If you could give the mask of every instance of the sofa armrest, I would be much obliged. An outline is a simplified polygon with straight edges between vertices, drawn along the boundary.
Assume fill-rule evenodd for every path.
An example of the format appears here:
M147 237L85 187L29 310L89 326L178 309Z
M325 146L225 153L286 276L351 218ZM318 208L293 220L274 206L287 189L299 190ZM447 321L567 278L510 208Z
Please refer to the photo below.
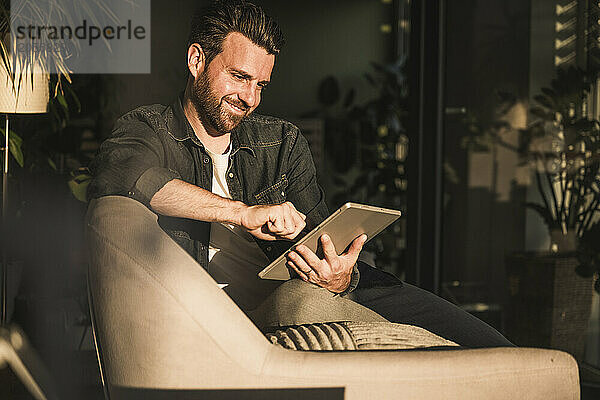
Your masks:
M88 213L86 230L90 254L89 281L94 303L96 337L102 350L107 382L110 387L164 390L184 389L223 390L260 389L343 388L345 399L428 398L460 399L578 399L579 393L577 364L569 354L550 350L509 348L466 350L435 350L302 352L289 350L271 344L201 266L170 238L158 225L156 215L142 204L126 197L108 196L92 201Z

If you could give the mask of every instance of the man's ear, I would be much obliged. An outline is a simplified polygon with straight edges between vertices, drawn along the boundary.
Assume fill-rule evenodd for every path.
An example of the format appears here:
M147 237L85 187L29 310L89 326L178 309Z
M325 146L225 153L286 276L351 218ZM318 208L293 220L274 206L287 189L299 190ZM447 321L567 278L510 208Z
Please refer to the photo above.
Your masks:
M188 49L187 58L188 68L192 76L195 78L204 70L206 58L204 52L202 48L199 44L195 43L190 45Z

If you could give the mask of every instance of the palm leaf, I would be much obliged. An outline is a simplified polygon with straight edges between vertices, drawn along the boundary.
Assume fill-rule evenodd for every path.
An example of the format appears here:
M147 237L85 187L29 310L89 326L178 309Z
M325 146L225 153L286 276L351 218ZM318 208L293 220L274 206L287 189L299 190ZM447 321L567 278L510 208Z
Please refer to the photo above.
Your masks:
M9 151L19 166L22 167L24 166L24 155L22 149L22 145L23 141L21 137L11 130L9 130ZM0 129L4 137L5 135L5 129Z
M92 179L91 175L87 174L79 174L68 181L68 185L72 193L76 199L83 202L87 202L87 189Z
M527 202L525 206L537 212L547 225L549 229L553 229L558 227L558 223L554 219L549 209L537 203Z

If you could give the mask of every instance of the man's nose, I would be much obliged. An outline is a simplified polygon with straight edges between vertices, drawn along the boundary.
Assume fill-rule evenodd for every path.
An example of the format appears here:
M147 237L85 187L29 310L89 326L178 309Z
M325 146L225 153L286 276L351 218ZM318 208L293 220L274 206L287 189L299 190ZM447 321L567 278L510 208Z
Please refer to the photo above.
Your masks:
M243 90L240 91L239 95L239 99L243 102L249 107L251 108L255 107L258 99L256 87L253 83L249 83L244 86Z

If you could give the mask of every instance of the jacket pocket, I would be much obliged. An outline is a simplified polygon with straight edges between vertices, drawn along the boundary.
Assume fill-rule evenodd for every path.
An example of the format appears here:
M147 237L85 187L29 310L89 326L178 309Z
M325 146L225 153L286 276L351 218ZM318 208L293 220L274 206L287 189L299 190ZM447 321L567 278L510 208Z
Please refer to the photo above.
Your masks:
M278 181L274 184L265 189L260 191L254 195L257 203L262 205L269 204L280 204L286 201L287 194L286 193L288 182L287 178L285 174L283 174Z

